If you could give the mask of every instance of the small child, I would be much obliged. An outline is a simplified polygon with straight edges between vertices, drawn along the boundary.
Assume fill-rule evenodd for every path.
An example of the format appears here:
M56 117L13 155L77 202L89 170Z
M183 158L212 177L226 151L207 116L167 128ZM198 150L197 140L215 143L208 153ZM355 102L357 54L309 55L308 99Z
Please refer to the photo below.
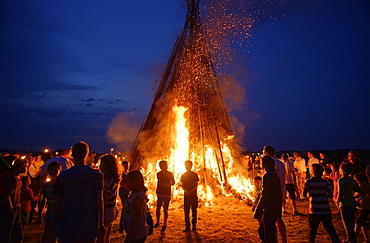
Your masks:
M308 192L310 198L309 203L309 242L311 243L315 242L315 240L319 224L322 220L325 230L326 229L330 237L332 242L340 242L340 241L336 232L333 225L332 220L331 212L328 199L331 196L332 190L329 183L325 180L321 178L325 169L319 164L312 164L311 167L313 176L311 179L307 180L304 187L303 196L306 197Z
M338 181L338 194L337 201L339 204L340 212L344 227L346 232L348 242L356 242L356 238L354 229L355 227L355 215L356 207L357 203L354 196L354 193L358 192L356 197L360 197L363 191L362 189L350 175L352 171L352 167L351 164L341 163L339 171L342 177Z
M259 200L262 187L262 178L260 176L256 176L255 178L254 176L254 187L255 185L254 194L254 200L252 208L252 212L254 212L256 208L257 204Z
M365 194L358 198L358 204L357 208L358 210L356 214L355 224L355 228L356 238L360 233L360 231L362 231L364 238L366 242L370 242L369 236L368 233L368 225L367 227L368 216L370 213L370 185L367 181L367 178L365 174L360 173L356 173L354 176L355 181L356 181L363 190Z
M30 216L31 208L31 201L34 201L40 198L40 194L39 194L35 197L33 193L33 190L29 187L31 184L31 180L29 176L24 176L20 179L22 179L21 199L21 224L24 231L25 228L27 224L28 226Z
M197 188L199 179L198 175L194 172L192 170L193 162L188 160L189 161L185 161L185 167L187 171L181 177L181 185L184 190L184 206L185 220L185 224L186 228L182 231L185 232L189 232L190 230L190 207L192 211L192 226L193 224L192 230L195 231L197 230L196 224L197 222L197 211L198 205Z
M168 213L168 209L171 198L171 188L175 183L174 177L172 173L168 171L168 166L167 161L160 161L159 164L161 171L157 173L157 187L156 191L157 197L156 218L156 223L153 228L159 227L160 219L160 211L163 204L164 222L161 230L163 233L166 229L167 225Z
M44 183L42 190L43 197L40 204L38 215L38 219L39 223L41 222L42 214L42 212L45 206L45 205L47 201L47 210L45 216L45 229L49 227L51 217L53 208L56 200L56 197L51 194L53 190L56 180L57 177L62 169L61 165L57 162L55 161L49 164L47 171L48 177L49 175L50 180ZM45 230L44 234L42 237L42 243L56 242L57 237L56 235L55 226L50 232L50 234L47 234Z

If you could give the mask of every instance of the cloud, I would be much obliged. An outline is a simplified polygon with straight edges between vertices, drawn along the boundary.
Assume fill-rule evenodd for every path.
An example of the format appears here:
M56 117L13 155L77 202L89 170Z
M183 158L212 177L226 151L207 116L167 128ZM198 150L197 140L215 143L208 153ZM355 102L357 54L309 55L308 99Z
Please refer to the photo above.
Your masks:
M91 97L87 99L81 99L81 101L88 102L97 101L93 98Z

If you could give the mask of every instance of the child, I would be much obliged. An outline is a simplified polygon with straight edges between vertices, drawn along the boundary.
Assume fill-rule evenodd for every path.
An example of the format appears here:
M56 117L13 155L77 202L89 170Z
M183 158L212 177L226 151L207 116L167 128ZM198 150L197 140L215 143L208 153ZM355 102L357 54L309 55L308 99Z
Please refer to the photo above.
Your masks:
M191 171L193 163L192 162L192 161L187 160L189 161L185 161L185 167L187 171L181 177L181 185L184 190L184 206L185 220L185 224L186 228L182 231L185 232L189 232L190 230L190 207L192 211L192 226L193 224L192 230L195 231L197 230L196 224L197 222L197 209L198 205L197 188L199 179L197 174L195 172Z
M370 185L367 181L367 179L366 175L359 173L358 173L353 176L355 180L363 190L365 194L358 198L358 204L357 208L358 210L356 215L355 224L355 229L356 237L358 236L361 230L362 230L363 235L366 242L370 242L370 241L368 233L368 225L367 227L368 216L370 213L370 199L369 195L370 191Z
M40 198L40 194L39 194L35 197L33 193L33 190L29 187L31 183L31 180L29 176L23 176L22 179L21 199L21 222L23 230L23 232L26 226L29 222L31 209L31 201L35 201Z
M262 166L266 173L263 177L262 184L262 189L261 196L259 200L254 214L254 218L258 220L260 224L258 229L258 233L260 238L263 242L267 242L272 243L277 242L276 235L276 222L279 217L281 217L282 209L282 197L280 181L278 176L275 172L275 161L269 156L267 155L262 158Z
M159 164L161 171L157 173L157 187L156 191L157 197L156 220L156 225L155 223L154 228L159 227L160 219L160 211L163 204L163 206L164 222L161 230L163 233L166 229L167 225L168 213L168 209L171 198L171 186L175 184L174 177L172 173L168 171L168 165L166 161L160 161Z
M252 212L254 212L256 208L258 202L261 194L259 193L261 193L262 185L262 178L260 176L256 176L255 178L254 176L254 184L255 188L254 193L254 200L252 208Z
M359 185L358 185L354 179L349 176L352 171L352 167L350 164L346 164L342 163L339 170L342 177L338 181L338 194L337 201L339 204L340 212L343 223L346 233L348 241L352 243L356 242L356 238L354 229L355 225L355 214L357 202L355 200L354 196L353 196L355 192L359 192L356 197L359 197L363 191Z
M324 168L319 164L312 164L311 167L313 176L311 179L307 180L304 187L303 196L306 197L308 192L310 198L309 203L309 229L310 227L309 236L309 242L311 243L315 242L318 226L322 220L324 227L327 231L330 237L332 242L340 242L336 232L332 223L331 212L329 204L328 199L331 194L332 190L329 183L326 180L322 179Z
M42 215L43 210L47 200L47 210L45 215L45 230L48 226L49 227L51 217L53 208L56 200L56 197L51 194L53 190L56 180L57 177L62 169L61 165L57 162L55 161L50 163L47 169L47 173L49 177L50 180L44 183L42 190L43 197L41 201L38 213L38 222L41 223ZM50 232L50 234L46 234L46 229L42 237L42 243L47 243L51 242L52 243L56 242L57 236L56 238L56 234L55 227L53 227Z

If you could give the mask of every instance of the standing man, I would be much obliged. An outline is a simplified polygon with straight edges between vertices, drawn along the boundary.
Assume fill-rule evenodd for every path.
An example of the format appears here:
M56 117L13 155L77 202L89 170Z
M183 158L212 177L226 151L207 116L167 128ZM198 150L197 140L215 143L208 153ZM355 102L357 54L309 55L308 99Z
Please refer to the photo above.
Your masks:
M197 209L198 205L197 188L199 179L198 175L194 172L192 170L193 162L188 160L189 161L185 161L185 167L187 171L181 177L181 185L184 190L184 204L185 224L186 228L182 231L185 232L189 232L190 230L190 207L192 211L192 226L193 224L192 230L195 231L197 230L196 224L197 222Z
M314 156L312 152L310 150L309 152L308 150L307 155L309 159L306 167L308 170L310 177L313 177L312 169L312 165L315 164L320 164L318 159L315 157Z
M313 177L305 182L304 193L306 197L308 192L310 198L309 203L309 218L308 216L309 224L309 242L314 243L320 222L323 222L324 227L328 233L333 243L339 243L340 241L338 237L332 222L331 210L329 204L328 199L332 192L330 185L326 180L322 179L324 168L319 164L312 164L312 171Z
M285 177L286 191L287 191L292 204L293 210L293 215L298 215L298 212L296 206L296 196L295 192L296 184L295 185L296 181L295 171L292 163L288 161L288 156L285 152L281 157L281 161L284 163L285 167L285 172L286 170ZM283 205L283 213L286 213L285 209L286 207L286 201L288 200L284 200Z
M263 169L266 173L263 177L262 185L262 189L261 196L257 204L256 209L254 214L254 218L258 220L260 224L258 229L258 233L262 242L271 243L277 242L276 233L276 226L277 218L281 217L282 209L282 197L280 184L278 176L275 172L275 162L271 157L266 155L262 159L262 165Z
M86 158L89 152L89 146L84 142L78 142L72 146L72 155L76 164L72 168L61 172L56 181L52 194L57 198L55 203L49 228L44 230L49 233L52 226L57 223L56 229L59 243L67 243L71 242L78 243L94 243L98 235L99 230L104 229L103 200L103 176L101 172L86 165Z
M161 171L157 173L157 187L156 191L157 197L156 220L156 224L154 225L154 229L155 228L159 227L160 221L160 212L162 205L163 207L164 221L161 231L163 232L165 231L167 226L168 212L168 208L170 203L171 197L171 188L175 183L174 177L172 173L168 170L168 166L167 161L160 161L159 164Z
M279 178L282 199L281 203L283 203L286 199L286 187L285 182L286 174L285 167L284 163L279 160L275 157L275 149L271 146L265 146L263 150L263 154L269 156L274 160L275 164L275 171ZM286 233L286 229L284 221L282 220L282 216L280 212L280 216L277 218L276 222L278 229L279 233L283 243L286 243L287 241Z
M297 171L298 183L298 188L299 198L303 199L303 191L304 185L306 178L306 163L304 158L302 158L299 152L294 152L294 156L295 160L294 163L294 167Z

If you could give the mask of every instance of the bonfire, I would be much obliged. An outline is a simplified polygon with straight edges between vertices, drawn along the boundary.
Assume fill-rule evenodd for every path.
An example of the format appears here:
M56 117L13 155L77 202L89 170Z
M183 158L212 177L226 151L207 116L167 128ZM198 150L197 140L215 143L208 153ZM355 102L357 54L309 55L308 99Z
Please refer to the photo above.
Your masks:
M140 169L146 177L147 185L150 192L154 192L156 185L156 174L159 170L158 163L162 159L168 161L170 171L174 173L176 183L173 197L180 195L182 191L179 185L181 174L185 172L184 161L189 160L193 161L193 169L200 177L198 192L201 201L208 206L212 206L212 198L219 195L232 195L247 201L253 200L253 187L244 168L239 160L240 154L225 106L215 67L214 46L211 42L212 30L205 29L201 21L199 4L199 0L188 0L187 5L188 9L183 29L175 44L164 73L159 84L152 106L144 124L140 130L136 141L130 155L132 164L131 169ZM153 201L155 195L149 195Z

